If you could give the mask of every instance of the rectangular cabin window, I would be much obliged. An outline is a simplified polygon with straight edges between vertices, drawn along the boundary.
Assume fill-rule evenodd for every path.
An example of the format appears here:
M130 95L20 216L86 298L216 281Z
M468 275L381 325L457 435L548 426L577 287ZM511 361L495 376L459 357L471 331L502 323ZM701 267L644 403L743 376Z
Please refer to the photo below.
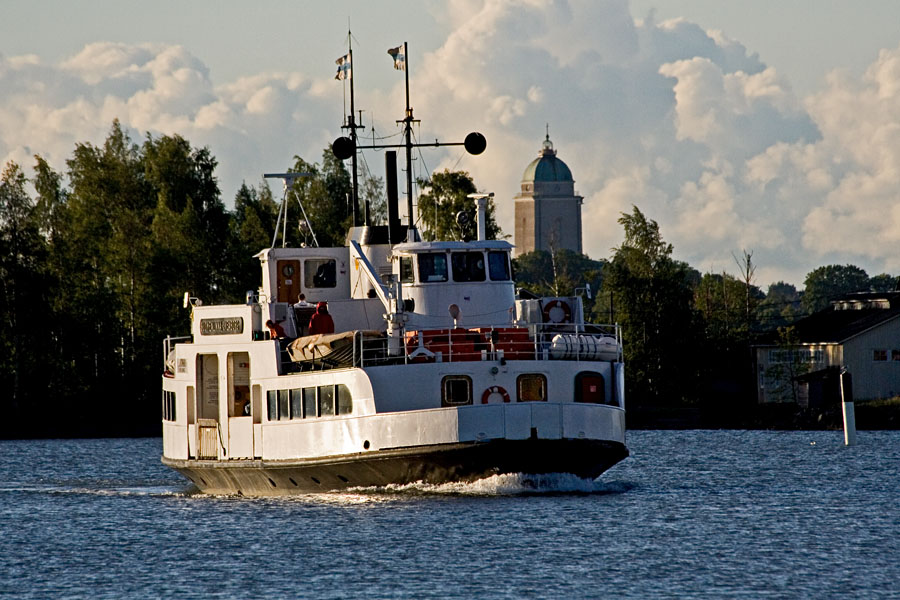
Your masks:
M269 390L267 393L267 417L268 421L278 421L278 407L277 390Z
M290 390L291 397L290 402L291 419L303 419L303 400L302 389L298 388Z
M448 280L447 262L446 253L424 253L418 255L418 259L419 281L423 283L434 282L444 282Z
M413 264L412 257L406 256L402 256L400 259L400 279L401 283L413 283L414 281Z
M891 360L897 362L895 361L900 361L900 350L894 349L891 352Z
M442 406L446 407L472 404L472 381L468 376L460 375L448 375L443 378L442 383Z
M453 252L451 257L453 276L454 281L460 282L485 281L485 271L484 256L482 252Z
M522 374L517 379L517 401L522 402L547 401L547 384L546 377L542 374Z
M582 372L577 374L575 384L575 402L601 404L605 403L605 391L604 378L600 373L592 372Z
M290 397L290 390L278 390L278 407L279 420L286 420L290 418L290 409L289 405Z
M488 255L489 272L491 281L506 281L510 280L510 274L508 253L504 251L490 251Z
M873 361L878 362L882 362L887 361L887 350L883 349L873 349Z
M304 261L304 287L309 288L332 288L336 287L336 263L335 259L308 259Z
M317 409L316 388L312 387L313 388L303 388L303 404L304 408L303 410L304 418L315 418L318 414Z
M327 386L318 386L319 404L319 416L331 416L335 414L335 402L334 387L332 384Z
M176 421L175 404L176 396L174 392L164 391L163 394L163 419L167 421Z
M352 414L352 398L348 387L343 384L336 385L337 407L337 414L341 415Z

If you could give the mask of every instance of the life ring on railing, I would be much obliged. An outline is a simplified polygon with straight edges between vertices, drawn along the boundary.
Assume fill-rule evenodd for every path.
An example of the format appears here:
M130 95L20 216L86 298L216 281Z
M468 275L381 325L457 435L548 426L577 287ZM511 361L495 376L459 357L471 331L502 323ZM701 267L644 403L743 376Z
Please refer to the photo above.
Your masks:
M507 391L503 387L499 386L492 386L485 390L482 396L482 404L489 404L489 398L494 394L499 394L502 398L504 403L510 403L510 397Z
M572 311L568 304L564 301L556 299L548 302L543 307L543 314L544 322L549 323L560 323L571 322L572 318Z

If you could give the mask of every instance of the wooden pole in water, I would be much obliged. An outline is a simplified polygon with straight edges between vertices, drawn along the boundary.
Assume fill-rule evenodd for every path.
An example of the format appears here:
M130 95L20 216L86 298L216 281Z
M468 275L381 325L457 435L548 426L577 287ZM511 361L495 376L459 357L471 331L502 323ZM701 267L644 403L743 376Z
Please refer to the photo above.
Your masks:
M849 446L856 445L856 436L855 415L852 390L852 376L845 368L841 370L840 377L842 404L845 446Z

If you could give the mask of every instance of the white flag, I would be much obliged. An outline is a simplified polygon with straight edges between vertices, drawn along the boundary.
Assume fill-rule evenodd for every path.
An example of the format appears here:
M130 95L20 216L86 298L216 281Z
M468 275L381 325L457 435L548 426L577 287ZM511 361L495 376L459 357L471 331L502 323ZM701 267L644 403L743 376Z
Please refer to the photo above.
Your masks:
M392 58L394 62L394 68L397 70L406 70L406 63L405 56L403 52L403 45L397 47L389 49L387 52Z
M352 78L352 68L350 54L346 54L335 61L338 67L335 79L342 80Z

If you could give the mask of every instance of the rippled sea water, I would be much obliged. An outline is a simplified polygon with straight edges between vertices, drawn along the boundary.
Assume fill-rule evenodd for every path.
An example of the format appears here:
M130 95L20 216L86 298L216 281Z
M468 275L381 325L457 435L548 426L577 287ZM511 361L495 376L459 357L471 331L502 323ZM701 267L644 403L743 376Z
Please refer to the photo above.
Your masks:
M469 485L415 486L271 499L209 497L193 493L186 481L160 464L160 439L3 441L0 450L0 596L16 598L828 598L900 598L900 432L859 432L859 446L844 448L841 432L695 431L633 431L627 435L632 456L593 483L562 477L500 477Z

